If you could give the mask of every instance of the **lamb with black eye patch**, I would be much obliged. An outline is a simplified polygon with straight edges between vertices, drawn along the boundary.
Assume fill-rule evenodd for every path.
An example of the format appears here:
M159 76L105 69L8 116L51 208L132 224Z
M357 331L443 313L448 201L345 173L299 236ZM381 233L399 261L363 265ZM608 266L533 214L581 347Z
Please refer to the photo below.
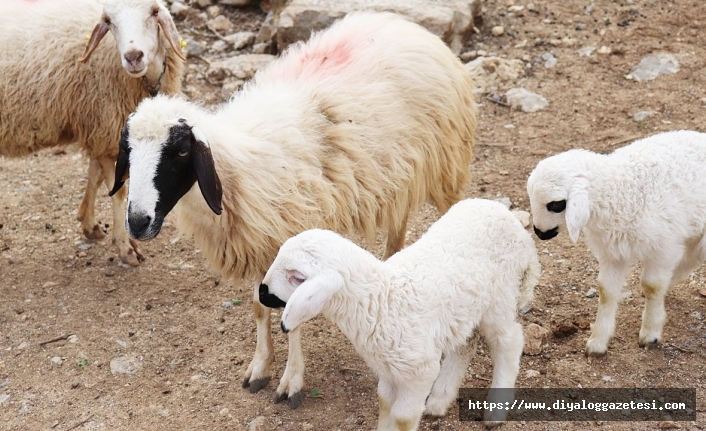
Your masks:
M574 243L583 231L587 245L599 262L598 287L600 298L595 324L586 345L587 355L604 355L614 331L616 312L630 266L636 261L642 262L644 268L640 279L645 298L645 305L639 336L639 346L651 346L660 342L666 317L664 302L667 289L682 282L706 260L706 148L706 134L693 131L673 131L640 140L606 155L579 149L571 150L542 160L530 175L527 184L535 232L540 239L549 240L565 229Z

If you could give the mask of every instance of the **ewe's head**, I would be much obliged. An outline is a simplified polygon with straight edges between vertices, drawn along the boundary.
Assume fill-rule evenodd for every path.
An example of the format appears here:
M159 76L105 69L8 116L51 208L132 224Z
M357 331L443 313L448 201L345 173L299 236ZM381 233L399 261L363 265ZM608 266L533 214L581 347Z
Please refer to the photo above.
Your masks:
M126 228L131 237L142 240L150 239L159 234L164 218L197 181L206 203L215 214L221 214L222 190L206 135L196 127L191 119L198 108L178 96L170 97L162 95L143 101L129 118L121 133L114 185L111 196L120 189L129 175L130 183L128 194L128 212Z
M294 329L322 312L326 305L338 290L343 287L346 279L344 260L351 255L350 250L357 247L348 240L333 232L325 230L313 229L299 234L287 240L281 247L275 260L269 269L259 289L259 300L263 305L273 308L286 306L281 319L281 327L284 332Z
M160 35L161 30L171 47L181 59L185 59L181 50L179 36L175 25L168 11L161 0L108 0L104 7L103 15L92 33L83 56L79 61L86 62L108 31L112 32L120 52L122 64L129 75L133 77L144 77L150 63L154 62L162 49Z
M547 240L556 236L561 228L566 228L573 243L578 240L581 230L588 221L590 213L588 190L589 184L579 167L579 159L584 158L589 152L582 150L571 150L541 161L532 172L527 182L527 191L529 195L535 234L542 240Z

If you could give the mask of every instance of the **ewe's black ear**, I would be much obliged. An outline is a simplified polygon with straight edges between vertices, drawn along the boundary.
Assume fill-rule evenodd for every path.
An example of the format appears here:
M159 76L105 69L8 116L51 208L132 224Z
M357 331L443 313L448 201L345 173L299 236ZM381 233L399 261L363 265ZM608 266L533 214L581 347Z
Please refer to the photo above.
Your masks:
M202 194L210 208L215 214L220 215L222 211L222 192L221 183L216 170L209 144L205 137L196 127L192 127L192 133L194 137L194 142L192 148L192 159L194 171L196 172L197 181Z
M128 144L129 128L127 123L122 130L119 145L119 152L116 164L114 184L112 190L108 193L111 197L121 189L127 179L129 174L129 149Z

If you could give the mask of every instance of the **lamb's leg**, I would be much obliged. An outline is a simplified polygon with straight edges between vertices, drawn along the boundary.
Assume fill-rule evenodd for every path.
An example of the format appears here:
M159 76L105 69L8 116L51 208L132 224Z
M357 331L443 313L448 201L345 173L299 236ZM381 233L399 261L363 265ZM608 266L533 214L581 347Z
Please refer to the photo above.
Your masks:
M303 389L305 365L301 344L301 326L290 331L288 340L289 344L289 351L286 366L275 395L275 402L278 403L288 398L290 409L295 409L299 407L304 397L302 390Z
M394 400L390 407L390 414L385 426L378 425L378 430L411 431L417 430L421 417L423 413L425 400L431 389L433 382L439 371L439 362L435 361L435 367L428 367L427 371L417 376L411 382L404 382L404 385L396 387L394 393Z
M262 305L259 301L259 283L255 285L253 302L254 312L257 328L257 342L254 356L246 371L243 383L243 388L249 388L250 393L255 393L266 386L270 380L270 368L274 360L274 351L271 332L271 309Z
M451 403L458 397L458 390L465 376L470 360L475 354L479 337L477 330L467 343L453 351L445 353L441 366L440 372L434 383L429 396L426 402L425 414L436 416L444 416Z
M385 260L399 251L403 248L405 243L407 226L408 216L405 217L398 230L396 230L391 227L388 232L387 240L386 249L384 256Z
M698 241L689 246L684 255L681 261L675 270L669 285L671 287L681 283L687 279L691 273L692 273L702 265L706 259L706 235Z
M113 244L117 247L121 261L132 266L138 266L144 258L138 247L137 242L129 238L126 229L126 207L127 187L122 187L118 192L111 197L113 217ZM102 157L98 159L105 184L110 191L113 186L115 175L115 161L109 157Z
M515 384L519 371L520 359L522 354L524 342L522 325L515 320L515 310L508 309L506 313L499 314L493 313L492 317L484 317L480 323L480 331L488 346L493 364L493 377L487 402L495 403L512 402ZM502 423L506 417L508 411L502 410L493 410L484 412L484 423L486 427L493 427ZM493 391L494 387L502 390Z
M86 187L79 209L77 218L81 223L83 233L88 239L103 239L106 235L97 222L95 216L95 202L98 188L103 181L101 174L101 167L97 160L92 158L89 163Z
M391 411L391 407L395 399L395 390L393 385L385 379L381 378L378 383L378 401L379 403L378 430L387 430L392 429L393 425L394 425L390 415Z
M645 298L645 306L642 316L642 323L639 335L639 344L641 347L648 346L653 346L660 342L662 338L662 329L667 316L664 307L664 299L676 269L682 257L675 253L668 254L663 253L643 262L644 269L641 276L641 284Z
M592 326L592 332L586 344L586 355L593 356L601 356L606 353L610 340L613 335L615 327L615 320L618 304L621 298L622 289L626 280L628 269L628 264L624 262L600 262L598 279L599 301L595 322Z

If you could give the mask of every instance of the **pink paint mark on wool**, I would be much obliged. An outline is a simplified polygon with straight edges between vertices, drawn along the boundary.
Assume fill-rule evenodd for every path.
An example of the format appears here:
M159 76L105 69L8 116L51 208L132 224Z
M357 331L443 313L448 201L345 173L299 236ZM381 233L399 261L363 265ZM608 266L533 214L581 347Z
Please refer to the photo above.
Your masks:
M301 77L333 75L350 61L352 54L351 44L347 41L340 41L334 45L329 45L319 46L304 50L301 55L289 58L283 65L280 76L285 79L295 79Z

